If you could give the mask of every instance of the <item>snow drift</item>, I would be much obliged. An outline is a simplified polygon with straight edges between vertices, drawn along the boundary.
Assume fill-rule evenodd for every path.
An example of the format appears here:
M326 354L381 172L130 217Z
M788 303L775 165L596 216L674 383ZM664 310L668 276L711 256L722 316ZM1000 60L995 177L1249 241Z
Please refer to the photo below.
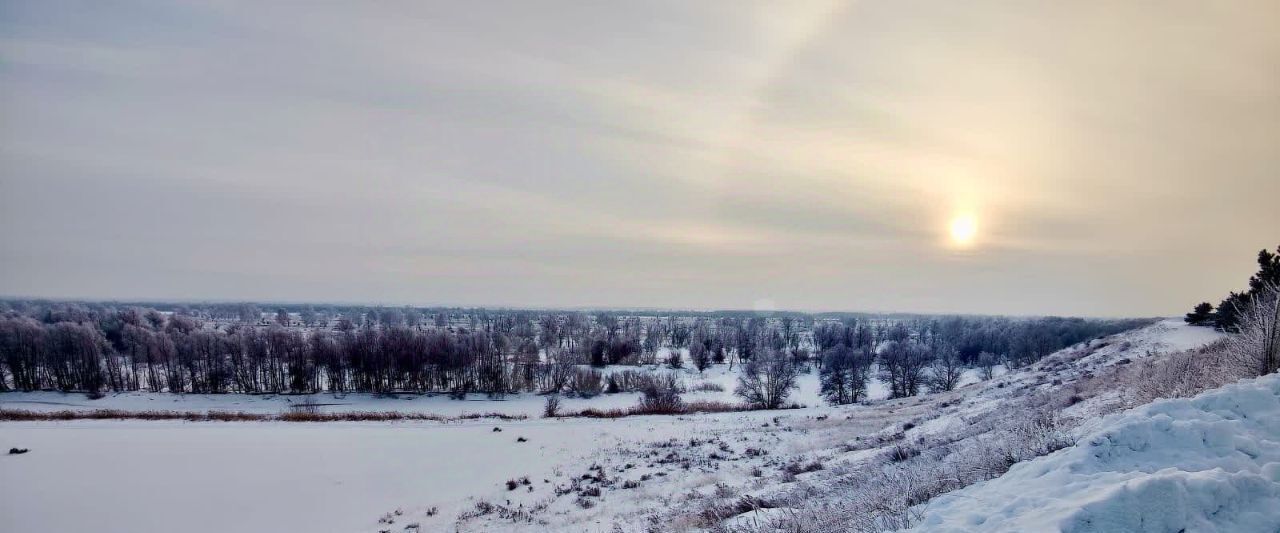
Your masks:
M1236 383L1189 399L1166 400L1109 416L1072 447L1013 467L1006 475L937 498L924 505L922 518L915 531L1060 531L1064 532L1107 531L1157 532L1280 531L1280 374Z

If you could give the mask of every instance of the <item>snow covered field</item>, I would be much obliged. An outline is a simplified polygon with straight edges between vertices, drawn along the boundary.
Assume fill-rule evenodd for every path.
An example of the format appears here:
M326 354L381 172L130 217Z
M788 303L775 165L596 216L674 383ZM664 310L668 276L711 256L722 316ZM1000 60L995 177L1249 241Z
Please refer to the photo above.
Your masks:
M673 417L640 417L622 420L541 419L544 397L527 393L497 399L474 394L462 402L443 395L188 395L121 393L90 401L85 395L46 392L0 394L0 407L40 411L115 409L130 411L238 411L273 414L310 400L326 411L393 411L450 415L493 412L531 417L523 422L496 421L304 424L276 422L214 423L111 421L0 424L0 445L29 447L33 453L0 458L0 478L20 481L0 485L0 508L10 531L77 530L92 524L95 531L166 531L178 523L183 531L377 531L387 527L377 521L389 512L398 524L421 523L425 531L453 523L455 516L482 500L534 505L586 466L583 461L599 451L750 426L778 415L772 412ZM739 401L732 393L737 373L720 364L701 375L690 369L679 371L687 383L716 382L725 390L686 393L686 400ZM639 394L619 393L588 398L562 398L562 411L635 406ZM802 376L794 398L809 405L819 405L817 372ZM513 495L505 481L526 477L537 482ZM76 513L62 511L67 501L86 502ZM398 508L414 515L394 515Z
M673 419L651 417L639 424L591 420L531 421L517 425L484 423L450 424L426 423L378 424L354 423L314 424L262 423L104 422L24 423L0 425L3 443L31 448L30 454L0 457L0 495L5 531L188 532L267 531L349 532L374 529L379 517L400 507L418 510L440 507L434 525L451 522L469 495L501 494L505 480L526 475L538 479L540 492L550 492L540 481L587 448L615 446L656 432L671 433Z
M399 528L419 522L426 531L452 527L456 516L481 501L528 508L555 498L554 489L568 486L595 462L607 464L635 461L641 450L675 441L731 435L739 455L750 447L776 454L802 444L779 436L767 426L775 417L814 425L814 417L799 411L764 411L687 417L646 416L615 420L571 419L439 424L434 422L305 424L276 422L214 423L81 421L48 423L7 423L0 426L0 444L30 448L28 455L0 457L0 501L7 530L128 532L181 530L188 532L260 531L379 531L378 519L391 512ZM626 498L608 496L590 513L570 504L574 524L608 530L610 516L634 509L643 502L610 505ZM648 472L678 482L715 482L721 466L708 463L692 467L700 476L676 481L675 473L689 473L677 463L626 469L635 481ZM532 483L509 492L505 481L526 477ZM68 512L68 502L77 502L75 512ZM463 529L488 530L491 524Z
M1169 321L1069 348L1033 366L951 392L834 408L817 401L817 373L803 376L796 400L811 406L807 409L679 416L646 416L609 420L540 418L543 398L529 395L459 401L442 396L383 397L315 395L318 403L341 403L324 409L393 410L450 414L496 412L531 415L524 421L349 423L84 421L0 424L0 445L31 448L28 454L0 458L0 509L6 531L59 531L144 532L305 531L334 532L421 531L606 531L691 530L718 524L756 524L797 503L848 505L848 481L879 464L897 446L973 435L979 421L1010 412L1026 396L1067 386L1085 374L1158 353L1196 347L1220 337L1212 331ZM1137 481L1212 503L1181 486L1257 487L1278 481L1273 452L1256 453L1256 466L1238 458L1221 464L1204 459L1200 472L1170 486L1157 466L1180 458L1176 453L1150 456L1135 452L1092 467L1099 473L1083 474L1067 464L1062 480L1088 498L1059 500L1060 516L1106 518L1105 502L1124 497ZM4 407L31 409L100 408L279 412L300 399L296 396L181 396L122 394L91 401L75 394L0 394ZM1275 449L1276 414L1245 424L1226 405L1196 420L1206 438L1225 432L1203 451ZM996 515L989 528L1022 523L1015 508L980 510L979 503L1008 503L1008 498L976 496L972 507L963 508L959 494L980 491L980 485L955 493L954 513L936 514L946 496L926 506L930 524L966 531L985 513ZM1184 405L1119 415L1089 435L1140 433L1138 420L1157 411L1170 416L1199 412ZM686 380L722 383L726 391L687 394L686 399L729 399L735 375L718 366L702 377L686 370ZM566 400L564 409L634 404L634 394ZM1050 505L1054 483L1029 487L1024 512ZM1035 477L1030 465L1073 453L1068 450L1022 465L1005 475ZM1167 440L1125 441L1162 447ZM883 386L873 385L873 398L884 398ZM1164 427L1181 428L1181 421L1163 420ZM1088 409L1097 402L1088 399L1074 408ZM1002 476L984 484L1000 487ZM1256 406L1243 414L1263 414Z

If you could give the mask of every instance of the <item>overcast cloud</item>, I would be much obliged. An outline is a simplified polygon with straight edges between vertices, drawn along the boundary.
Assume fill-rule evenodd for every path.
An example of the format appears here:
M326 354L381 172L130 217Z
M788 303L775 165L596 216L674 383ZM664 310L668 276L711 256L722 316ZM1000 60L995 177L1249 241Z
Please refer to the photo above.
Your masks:
M1275 1L1049 2L730 2L219 2L0 2L0 294L73 298L192 299L482 305L879 310L1033 314L1169 315L1244 285L1256 250L1280 244L1280 8ZM961 249L947 243L947 223L957 213L974 213L980 228L973 246Z

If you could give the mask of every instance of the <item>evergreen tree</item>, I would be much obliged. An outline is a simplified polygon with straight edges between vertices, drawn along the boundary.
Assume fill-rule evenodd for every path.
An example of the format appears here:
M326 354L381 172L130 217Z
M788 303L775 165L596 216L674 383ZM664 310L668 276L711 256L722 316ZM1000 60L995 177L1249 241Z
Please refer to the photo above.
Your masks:
M1214 306L1206 301L1197 305L1192 312L1186 314L1185 322L1192 325L1201 326L1213 325L1215 319Z
M1259 266L1259 271L1250 278L1249 283L1251 296L1256 295L1266 287L1280 285L1280 246L1278 246L1276 252L1272 253L1264 249L1259 252L1257 259Z
M1267 287L1280 285L1280 246L1274 253L1264 249L1259 251L1257 257L1258 271L1248 279L1249 290L1242 293L1232 292L1218 304L1216 311L1199 322L1193 321L1206 315L1201 309L1208 304L1204 303L1198 305L1193 312L1187 315L1187 322L1197 325L1206 325L1213 324L1217 329L1233 332L1238 331L1239 314L1242 309L1249 305L1253 298Z

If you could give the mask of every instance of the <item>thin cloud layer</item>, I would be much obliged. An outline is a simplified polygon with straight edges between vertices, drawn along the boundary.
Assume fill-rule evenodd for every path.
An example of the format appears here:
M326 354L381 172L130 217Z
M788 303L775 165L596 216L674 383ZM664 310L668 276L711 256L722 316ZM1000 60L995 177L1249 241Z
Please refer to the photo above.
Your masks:
M133 2L115 5L8 2L0 13L0 293L51 297L325 301L466 305L748 308L763 300L780 308L1109 315L1169 314L1244 283L1255 250L1275 246L1280 222L1280 36L1275 2L1052 3L824 2L703 3L307 4ZM947 221L964 212L979 221L973 246L948 246Z

